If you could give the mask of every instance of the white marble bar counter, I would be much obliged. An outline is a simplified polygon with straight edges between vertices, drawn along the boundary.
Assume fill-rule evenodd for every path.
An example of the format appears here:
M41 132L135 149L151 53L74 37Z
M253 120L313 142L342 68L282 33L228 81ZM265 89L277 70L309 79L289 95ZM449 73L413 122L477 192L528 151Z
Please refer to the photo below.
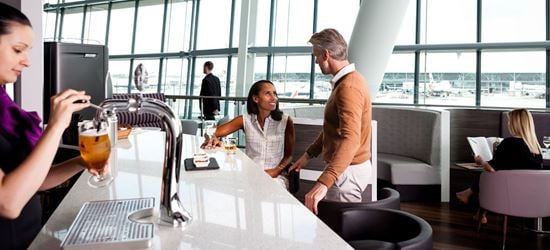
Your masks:
M265 174L262 169L248 158L243 152L239 151L234 155L227 155L220 149L210 152L211 156L216 158L220 166L219 170L186 171L182 165L180 176L179 196L183 205L193 218L192 222L183 228L176 228L158 223L158 210L160 199L164 132L143 130L132 132L128 140L120 140L112 151L111 166L115 179L107 188L90 188L86 182L90 175L86 172L81 176L49 219L29 249L58 249L70 226L83 204L87 201L155 197L155 205L153 249L350 249L352 248L282 187ZM184 139L182 157L189 158L198 151L203 138L185 135Z

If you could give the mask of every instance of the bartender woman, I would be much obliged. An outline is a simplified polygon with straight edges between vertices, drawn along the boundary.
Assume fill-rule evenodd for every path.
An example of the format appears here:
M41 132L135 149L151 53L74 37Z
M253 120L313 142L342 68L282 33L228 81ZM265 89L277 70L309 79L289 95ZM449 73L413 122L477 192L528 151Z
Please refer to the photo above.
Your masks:
M7 94L4 86L15 82L23 69L30 66L28 55L32 47L33 37L31 24L28 18L18 10L4 3L0 3L0 240L2 249L23 249L27 248L41 228L41 206L35 192L55 187L83 169L83 163L79 157L51 166L64 130L69 125L72 113L88 107L89 103L74 103L78 100L89 100L90 96L86 95L83 91L67 90L51 98L51 114L47 127L43 132L40 126L40 119L35 112L27 112L17 105Z

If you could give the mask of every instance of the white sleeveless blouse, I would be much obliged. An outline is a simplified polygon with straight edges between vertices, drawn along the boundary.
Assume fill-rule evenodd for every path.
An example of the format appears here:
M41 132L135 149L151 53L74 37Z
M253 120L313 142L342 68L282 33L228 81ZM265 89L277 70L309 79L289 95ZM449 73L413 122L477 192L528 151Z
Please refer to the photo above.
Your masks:
M288 119L288 115L284 113L280 121L273 120L270 116L266 118L264 125L264 129L262 130L257 119L257 114L243 114L244 129L246 140L246 155L265 169L269 169L277 167L284 155L284 151L285 131Z

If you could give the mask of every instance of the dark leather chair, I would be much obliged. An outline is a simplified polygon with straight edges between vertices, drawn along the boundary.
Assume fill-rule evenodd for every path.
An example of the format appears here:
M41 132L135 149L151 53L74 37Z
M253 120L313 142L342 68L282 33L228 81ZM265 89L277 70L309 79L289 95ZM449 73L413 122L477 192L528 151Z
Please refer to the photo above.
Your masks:
M378 191L378 200L371 202L352 202L348 203L331 201L323 200L318 203L318 212L317 216L335 232L341 236L341 219L339 215L340 210L347 208L361 208L365 207L374 208L386 208L400 210L400 194L395 190L387 187Z
M345 240L355 249L412 249L417 250L432 249L432 228L424 219L409 213L399 210L375 208L363 208L352 208L342 209L340 214L342 219L341 236Z

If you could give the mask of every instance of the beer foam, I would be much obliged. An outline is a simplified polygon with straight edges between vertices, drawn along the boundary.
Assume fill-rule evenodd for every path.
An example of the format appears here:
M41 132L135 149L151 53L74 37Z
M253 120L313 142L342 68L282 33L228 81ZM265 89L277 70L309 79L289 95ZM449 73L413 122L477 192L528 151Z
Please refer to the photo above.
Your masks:
M107 134L107 130L102 130L98 132L96 129L89 129L91 130L87 130L79 133L81 134L78 135L83 136L98 136L105 135Z

